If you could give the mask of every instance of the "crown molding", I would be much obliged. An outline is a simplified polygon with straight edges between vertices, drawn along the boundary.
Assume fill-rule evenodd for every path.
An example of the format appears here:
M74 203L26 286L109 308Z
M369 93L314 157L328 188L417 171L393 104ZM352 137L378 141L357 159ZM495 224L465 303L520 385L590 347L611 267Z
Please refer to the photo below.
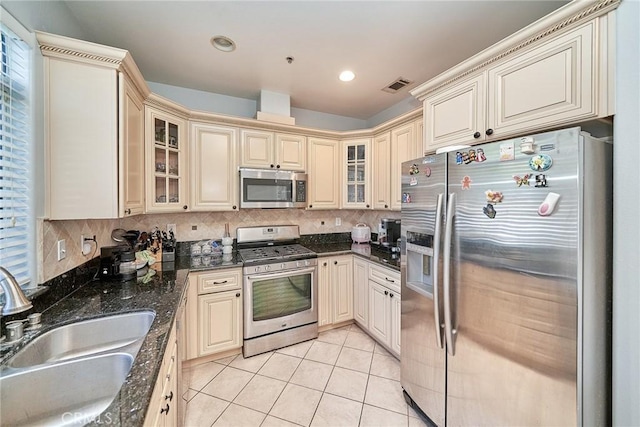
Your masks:
M412 95L422 101L430 94L437 91L450 84L459 81L516 52L526 48L533 44L598 17L604 15L618 7L621 0L603 0L595 1L575 0L513 34L410 91Z

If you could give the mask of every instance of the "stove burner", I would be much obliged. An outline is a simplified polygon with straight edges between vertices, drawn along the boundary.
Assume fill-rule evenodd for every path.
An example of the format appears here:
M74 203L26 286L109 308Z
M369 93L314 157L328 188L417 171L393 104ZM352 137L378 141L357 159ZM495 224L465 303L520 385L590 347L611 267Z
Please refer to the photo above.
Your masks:
M293 245L270 246L253 248L241 249L239 251L244 263L251 263L263 261L273 261L287 259L298 259L311 258L316 256L315 253L301 245L297 244L291 244Z

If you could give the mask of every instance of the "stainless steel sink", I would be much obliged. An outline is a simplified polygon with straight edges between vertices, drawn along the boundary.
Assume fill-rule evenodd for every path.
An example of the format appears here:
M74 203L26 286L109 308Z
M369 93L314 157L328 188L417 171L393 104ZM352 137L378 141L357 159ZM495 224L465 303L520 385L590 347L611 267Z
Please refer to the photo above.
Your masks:
M115 351L129 353L133 358L137 354L144 339L150 328L155 316L154 311L141 311L130 313L121 314L81 321L58 327L47 332L31 341L12 358L7 363L8 368L26 368L38 365L54 363L84 356Z
M116 397L133 363L134 356L124 353L112 353L83 358L49 365L44 365L0 377L0 401L2 405L1 425L19 426L26 425L34 426L60 425L69 426L84 425L98 418L107 423L111 421L106 417L116 417L117 414L102 414Z

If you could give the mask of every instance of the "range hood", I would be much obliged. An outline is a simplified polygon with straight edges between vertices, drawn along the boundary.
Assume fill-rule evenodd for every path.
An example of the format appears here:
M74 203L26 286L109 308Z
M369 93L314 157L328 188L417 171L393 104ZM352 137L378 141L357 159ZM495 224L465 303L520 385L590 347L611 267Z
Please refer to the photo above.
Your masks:
M295 125L295 118L291 117L290 110L290 95L265 90L261 90L258 101L258 105L256 119L263 121L291 125Z

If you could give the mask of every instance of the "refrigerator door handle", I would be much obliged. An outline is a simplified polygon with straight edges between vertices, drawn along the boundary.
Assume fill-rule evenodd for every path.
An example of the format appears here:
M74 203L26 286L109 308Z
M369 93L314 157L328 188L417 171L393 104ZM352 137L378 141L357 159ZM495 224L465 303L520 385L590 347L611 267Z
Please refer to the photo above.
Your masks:
M434 313L437 343L439 348L444 348L442 332L443 324L440 317L439 276L440 246L442 223L442 208L444 195L442 193L437 196L437 202L435 226L433 254L433 295Z
M455 345L454 338L457 332L453 327L452 319L451 296L451 285L450 281L451 269L451 251L453 227L455 208L455 193L450 193L447 205L447 212L445 230L444 246L443 267L444 306L445 334L447 346L447 350L451 356L455 356Z

